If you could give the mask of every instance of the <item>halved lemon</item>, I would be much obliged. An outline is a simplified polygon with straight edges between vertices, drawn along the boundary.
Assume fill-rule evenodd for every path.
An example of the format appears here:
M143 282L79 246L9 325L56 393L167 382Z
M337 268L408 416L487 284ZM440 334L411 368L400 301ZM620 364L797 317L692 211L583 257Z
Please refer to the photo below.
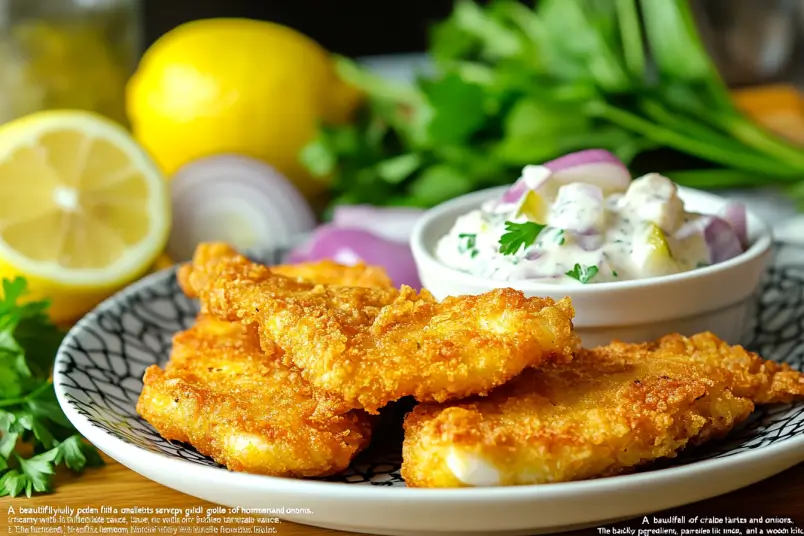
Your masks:
M51 315L57 322L76 318L116 290L145 273L163 250L169 234L171 217L169 188L157 167L122 126L92 113L75 111L39 112L0 127L0 278L26 277L33 297L51 299Z

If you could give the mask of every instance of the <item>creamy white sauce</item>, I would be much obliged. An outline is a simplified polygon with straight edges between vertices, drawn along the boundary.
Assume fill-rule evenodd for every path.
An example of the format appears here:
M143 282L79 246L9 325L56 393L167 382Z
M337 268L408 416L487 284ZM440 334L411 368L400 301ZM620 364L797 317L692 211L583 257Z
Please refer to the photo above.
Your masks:
M475 275L504 281L531 280L561 284L598 283L639 279L688 271L711 264L716 260L706 239L705 230L711 217L686 211L673 182L659 174L650 174L632 181L624 191L604 192L595 184L578 182L560 185L551 183L540 166L527 166L520 181L527 187L526 193L511 203L500 198L487 202L480 208L459 217L450 232L438 242L436 255L446 265ZM501 237L507 233L506 222L521 224L529 222L545 225L534 241L511 254L501 253Z

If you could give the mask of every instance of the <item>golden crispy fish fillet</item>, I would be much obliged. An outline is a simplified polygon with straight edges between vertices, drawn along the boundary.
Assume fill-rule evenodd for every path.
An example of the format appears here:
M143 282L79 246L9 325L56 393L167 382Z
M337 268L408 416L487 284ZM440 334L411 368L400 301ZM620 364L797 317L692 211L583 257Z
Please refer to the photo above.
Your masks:
M278 347L266 353L261 347L255 327L220 320L201 314L192 328L174 336L172 356L164 371L157 366L150 366L145 373L143 390L137 405L138 412L158 430L164 438L191 443L197 450L233 470L292 477L322 476L338 472L346 468L354 455L367 445L370 437L369 417L361 410L322 419L314 418L318 405L312 396L309 384L296 372L282 364ZM290 277L356 285L391 287L391 281L382 269L363 265L348 267L325 261L272 268ZM180 284L186 288L186 269L179 274Z
M296 372L284 366L276 355L268 355L262 349L253 327L200 316L195 326L175 336L171 359L164 371L154 364L145 371L143 390L136 409L165 439L184 441L232 470L277 476L304 477L329 475L344 470L355 455L367 445L370 437L370 424L366 413L357 411L323 420L313 418L317 405L308 385Z
M688 338L672 334L650 344L615 343L605 347L580 351L571 364L527 371L485 398L474 398L444 405L420 404L405 418L402 475L409 486L434 487L539 484L615 475L660 458L672 458L687 445L696 445L724 435L753 411L755 404L786 403L804 397L804 374L757 356L738 346L731 347L708 332Z
M393 282L383 268L375 266L370 266L360 263L351 266L343 265L330 260L323 260L319 261L286 265L276 265L269 268L271 272L294 279L321 284L362 287L393 288ZM189 276L192 270L188 263L180 267L178 271L178 282L183 291L190 297L196 297L189 283Z
M197 248L192 267L186 277L193 292L199 296L205 309L222 319L257 324L267 350L275 343L284 351L285 363L299 369L331 412L362 408L373 414L388 403L410 395L421 401L442 401L484 393L516 376L525 368L551 362L569 362L579 342L572 329L573 309L568 299L556 303L549 299L529 298L511 289L500 289L482 295L453 297L437 302L427 290L418 294L412 289L362 288L316 284L282 277L240 255L223 244L202 244Z

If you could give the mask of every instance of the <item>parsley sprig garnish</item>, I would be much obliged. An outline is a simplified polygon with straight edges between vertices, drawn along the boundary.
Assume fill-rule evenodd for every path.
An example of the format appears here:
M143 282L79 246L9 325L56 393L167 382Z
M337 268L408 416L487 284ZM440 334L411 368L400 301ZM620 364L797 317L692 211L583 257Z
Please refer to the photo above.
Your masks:
M63 335L50 320L45 312L50 303L43 301L21 303L26 290L26 281L20 277L11 281L3 279L0 303L0 497L9 495L14 497L24 492L29 498L33 492L52 492L52 477L56 466L62 464L79 473L86 466L96 466L104 463L96 449L82 440L60 408L49 376L54 357ZM27 457L21 452L31 452Z
M593 265L589 266L583 266L577 263L576 263L572 269L565 274L579 281L583 284L587 283L598 274L599 268Z
M531 222L515 223L517 222L505 221L505 228L506 232L502 235L499 241L500 247L499 251L504 255L515 255L522 247L526 248L534 243L541 231L548 226L539 223Z

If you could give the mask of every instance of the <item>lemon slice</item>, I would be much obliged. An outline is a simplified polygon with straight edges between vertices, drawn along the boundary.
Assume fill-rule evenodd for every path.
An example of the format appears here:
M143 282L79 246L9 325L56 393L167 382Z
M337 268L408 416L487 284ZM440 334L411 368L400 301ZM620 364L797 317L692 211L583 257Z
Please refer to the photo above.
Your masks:
M54 304L56 317L84 312L88 302L95 302L144 273L163 250L169 234L171 218L169 188L153 162L121 126L94 114L74 111L40 112L0 127L0 277L25 276L33 292L62 303Z

